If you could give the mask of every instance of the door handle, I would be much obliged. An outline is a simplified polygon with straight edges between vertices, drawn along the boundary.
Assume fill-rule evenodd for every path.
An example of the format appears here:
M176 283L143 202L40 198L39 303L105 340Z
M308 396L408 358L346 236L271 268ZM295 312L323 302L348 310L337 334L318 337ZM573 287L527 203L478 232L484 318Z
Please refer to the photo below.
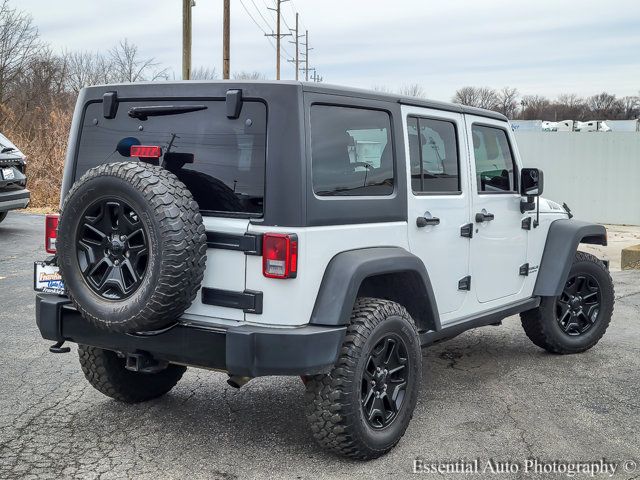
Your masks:
M491 213L476 213L475 219L476 223L481 223L494 220L495 216Z
M421 228L432 225L439 225L440 223L440 219L436 217L432 217L428 218L424 217L417 217L416 222L416 226L420 228Z

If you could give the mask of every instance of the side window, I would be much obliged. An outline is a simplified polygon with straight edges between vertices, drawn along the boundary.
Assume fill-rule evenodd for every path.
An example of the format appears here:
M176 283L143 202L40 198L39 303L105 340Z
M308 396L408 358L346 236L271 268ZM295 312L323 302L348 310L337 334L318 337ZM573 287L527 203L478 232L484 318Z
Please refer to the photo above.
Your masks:
M455 124L449 121L410 117L407 121L409 137L411 176L412 189L414 193L441 193L460 192L459 162Z
M505 130L477 125L472 125L472 132L478 192L506 192L516 191L514 161Z
M389 114L383 111L358 108L321 105L312 105L311 110L311 145L313 190L317 196L379 196L392 194L394 189L394 161L391 137L391 126Z

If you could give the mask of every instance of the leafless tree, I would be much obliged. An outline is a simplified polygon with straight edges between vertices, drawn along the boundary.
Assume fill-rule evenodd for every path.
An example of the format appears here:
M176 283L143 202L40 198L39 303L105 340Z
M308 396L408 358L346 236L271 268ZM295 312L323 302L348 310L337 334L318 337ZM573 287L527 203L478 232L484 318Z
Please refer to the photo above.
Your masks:
M371 87L374 91L382 93L393 93L392 89L387 86L383 85L375 85Z
M196 68L192 70L191 75L191 80L213 80L218 78L218 74L215 67L211 68L207 67L201 67Z
M266 75L260 72L256 71L251 72L245 71L242 71L233 73L233 79L238 80L265 80L267 79Z
M552 107L554 112L554 116L553 120L577 120L581 121L586 120L586 113L588 109L585 100L576 94L562 94L553 102Z
M518 104L519 91L516 88L504 87L497 92L496 97L495 109L510 119L515 118L519 105Z
M72 51L63 53L63 57L67 63L68 67L68 71L66 80L67 86L72 92L76 93L82 88L86 86L108 83L110 81L111 71L109 61L104 55L98 52L85 52L79 51L75 52Z
M401 87L398 92L401 95L422 98L426 97L426 93L423 87L420 84L415 83L409 84Z
M466 86L461 88L456 91L452 99L453 102L469 106L476 106L479 101L479 95L477 87Z
M138 48L135 44L131 43L125 38L109 51L109 65L112 77L110 81L117 82L134 82L150 80L160 80L168 78L168 69L159 69L159 63L153 57L147 58L143 58L139 55Z
M11 96L14 84L23 73L26 67L42 50L42 45L39 39L38 31L31 16L26 13L10 7L8 0L0 0L0 103L5 103Z
M546 97L538 95L525 95L521 101L522 108L520 116L523 120L556 120L553 118L549 118L551 102Z
M640 96L625 96L620 100L622 107L622 119L637 119L640 115Z
M498 96L495 90L488 87L473 87L467 86L456 91L453 98L453 102L469 106L494 110L497 108L498 102Z
M602 93L592 96L587 99L587 104L593 117L599 119L614 119L620 116L624 107L622 103L615 95L602 92Z

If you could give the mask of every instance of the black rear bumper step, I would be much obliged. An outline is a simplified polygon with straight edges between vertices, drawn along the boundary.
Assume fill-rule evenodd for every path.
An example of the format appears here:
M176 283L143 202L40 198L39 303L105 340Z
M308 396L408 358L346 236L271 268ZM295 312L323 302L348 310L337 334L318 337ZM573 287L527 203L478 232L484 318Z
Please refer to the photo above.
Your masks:
M204 326L182 321L170 328L161 331L136 334L115 333L90 325L71 305L65 296L38 293L36 297L36 322L43 338L58 342L62 340L130 354L146 353L156 360L192 366L222 370L234 375L254 377L269 375L310 375L328 372L336 361L346 332L346 326L334 327L309 325L293 328L273 328L245 325L231 327L220 325Z

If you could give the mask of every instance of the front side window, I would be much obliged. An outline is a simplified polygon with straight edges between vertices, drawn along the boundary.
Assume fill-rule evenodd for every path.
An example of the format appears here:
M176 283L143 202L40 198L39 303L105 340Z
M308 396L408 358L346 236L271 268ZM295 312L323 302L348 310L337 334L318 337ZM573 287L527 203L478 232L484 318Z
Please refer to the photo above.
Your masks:
M411 181L413 193L456 193L461 191L460 187L459 164L455 123L447 121L412 117L408 117L407 121L410 151Z
M359 108L322 105L312 105L311 110L311 147L313 191L318 196L372 196L391 195L394 190L394 160L391 136L391 126L389 114L383 111Z
M514 160L505 131L499 128L477 125L472 125L472 132L478 192L486 193L499 192L516 192Z

